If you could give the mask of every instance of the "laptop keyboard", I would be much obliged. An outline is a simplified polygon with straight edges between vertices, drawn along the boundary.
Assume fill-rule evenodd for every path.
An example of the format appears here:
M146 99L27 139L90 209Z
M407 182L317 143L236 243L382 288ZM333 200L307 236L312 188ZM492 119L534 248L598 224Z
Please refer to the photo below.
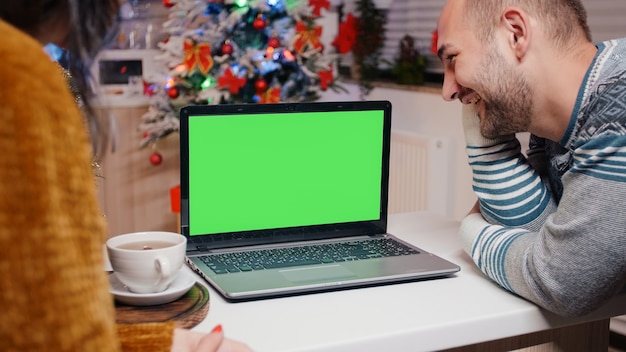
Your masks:
M298 266L350 261L363 260L374 258L418 254L419 252L399 242L389 238L374 239L342 243L329 243L318 245L310 245L298 247L280 248L232 253L204 255L199 257L215 274L222 274Z

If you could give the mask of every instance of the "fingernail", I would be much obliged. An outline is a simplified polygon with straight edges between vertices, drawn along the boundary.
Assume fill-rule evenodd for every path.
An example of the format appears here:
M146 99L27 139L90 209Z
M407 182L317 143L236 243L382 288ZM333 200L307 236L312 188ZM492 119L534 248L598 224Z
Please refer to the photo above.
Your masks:
M211 331L212 333L215 332L217 333L222 332L222 326L223 325L219 324L218 325L214 327L212 331Z

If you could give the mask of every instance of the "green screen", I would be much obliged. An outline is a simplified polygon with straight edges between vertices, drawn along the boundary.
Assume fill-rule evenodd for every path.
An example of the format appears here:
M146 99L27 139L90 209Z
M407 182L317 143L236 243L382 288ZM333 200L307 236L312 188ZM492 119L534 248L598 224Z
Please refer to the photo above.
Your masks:
M208 234L380 219L384 111L373 111L309 112L212 116L193 116L189 118L189 235Z

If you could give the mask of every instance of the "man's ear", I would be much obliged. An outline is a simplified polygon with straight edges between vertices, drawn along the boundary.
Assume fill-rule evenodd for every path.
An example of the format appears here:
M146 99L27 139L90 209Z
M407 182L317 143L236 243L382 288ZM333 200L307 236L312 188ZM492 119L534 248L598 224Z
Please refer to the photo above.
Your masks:
M513 52L517 59L521 61L524 57L528 49L531 37L531 33L530 18L526 12L516 7L508 7L503 12L501 18L501 25L506 33L508 46Z

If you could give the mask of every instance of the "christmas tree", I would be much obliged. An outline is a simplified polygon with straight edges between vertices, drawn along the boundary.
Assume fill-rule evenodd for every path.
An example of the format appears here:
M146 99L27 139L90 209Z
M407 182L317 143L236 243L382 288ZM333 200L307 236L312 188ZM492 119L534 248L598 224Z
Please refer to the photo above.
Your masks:
M333 65L340 54L335 47L343 40L334 40L333 48L325 49L320 40L323 28L316 22L330 6L329 0L163 0L164 5L170 8L169 19L162 25L167 38L158 45L162 53L157 58L167 69L160 82L144 82L144 93L152 96L148 112L143 115L140 129L143 134L141 146L155 145L156 141L179 129L179 111L184 105L199 104L268 103L310 101L318 99L320 91L328 89L342 90L335 77ZM150 160L157 165L161 160L154 155Z

